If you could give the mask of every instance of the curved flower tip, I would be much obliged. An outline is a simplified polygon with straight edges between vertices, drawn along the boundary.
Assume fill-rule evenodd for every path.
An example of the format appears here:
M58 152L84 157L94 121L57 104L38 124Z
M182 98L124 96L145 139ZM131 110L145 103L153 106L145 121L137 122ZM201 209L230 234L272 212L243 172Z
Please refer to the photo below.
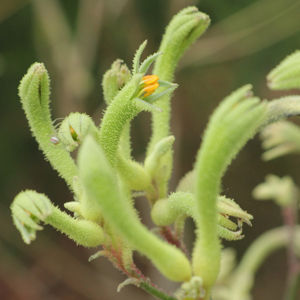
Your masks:
M12 215L14 223L17 228L20 232L25 243L30 244L32 240L36 239L36 231L44 229L40 225L39 227L38 223L45 220L52 212L52 205L49 199L44 195L38 193L34 191L27 190L27 191L19 193L15 198L11 206Z
M238 221L238 227L241 228L243 222L250 226L252 226L251 221L253 218L253 216L245 211L241 209L241 208L233 199L227 198L224 196L219 196L218 199L217 208L219 213L227 218L232 217L236 218Z

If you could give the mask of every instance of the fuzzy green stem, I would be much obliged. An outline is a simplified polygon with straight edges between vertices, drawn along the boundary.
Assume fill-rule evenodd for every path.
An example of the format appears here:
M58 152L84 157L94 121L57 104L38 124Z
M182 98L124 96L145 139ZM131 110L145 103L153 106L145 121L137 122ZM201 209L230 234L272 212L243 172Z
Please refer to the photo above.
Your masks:
M123 86L129 82L131 77L131 73L127 66L123 62L122 60L118 59L112 64L110 69L104 74L102 83L104 100L108 106L109 106ZM130 120L125 124L120 140L120 145L122 148L122 152L126 158L130 159L131 150L130 137Z
M130 136L131 124L129 120L124 126L121 135L120 139L120 143L119 143L121 151L124 156L124 158L131 159L131 141Z
M56 207L52 205L52 213L43 221L47 224L51 225L58 230L65 234L71 239L75 241L76 243L86 247L95 247L101 245L104 241L104 237L102 228L97 224L91 221L85 220L76 219L67 214Z

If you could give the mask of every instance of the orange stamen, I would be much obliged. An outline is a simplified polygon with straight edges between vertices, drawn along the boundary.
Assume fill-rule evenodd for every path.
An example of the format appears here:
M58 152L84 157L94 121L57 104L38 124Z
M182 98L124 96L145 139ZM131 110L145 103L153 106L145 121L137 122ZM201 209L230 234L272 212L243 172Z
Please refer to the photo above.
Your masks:
M155 91L159 86L159 82L158 84L159 77L156 75L147 75L142 78L142 80L140 86L142 88L138 94L138 97L144 98L151 95L151 94L155 92Z
M159 77L156 75L147 75L142 78L142 83L146 85L151 85L159 80Z
M155 91L159 86L159 84L157 83L154 84L149 86L144 87L142 91L146 94L143 95L143 97L146 97L150 95L155 92Z

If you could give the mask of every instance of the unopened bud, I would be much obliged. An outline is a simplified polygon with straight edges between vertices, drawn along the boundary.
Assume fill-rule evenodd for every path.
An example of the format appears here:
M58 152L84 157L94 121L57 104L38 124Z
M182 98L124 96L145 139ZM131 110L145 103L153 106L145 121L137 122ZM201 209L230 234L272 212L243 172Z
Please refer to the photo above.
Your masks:
M104 99L106 102L108 106L110 103L114 98L122 87L130 80L131 76L131 75L130 71L126 65L122 60L118 59L112 64L112 65L110 69L104 74L102 83L103 89Z
M70 152L77 148L82 142L85 136L89 133L95 133L95 125L92 119L88 115L75 112L77 113L72 113L67 117L63 120L59 128L58 133L59 138L65 149Z

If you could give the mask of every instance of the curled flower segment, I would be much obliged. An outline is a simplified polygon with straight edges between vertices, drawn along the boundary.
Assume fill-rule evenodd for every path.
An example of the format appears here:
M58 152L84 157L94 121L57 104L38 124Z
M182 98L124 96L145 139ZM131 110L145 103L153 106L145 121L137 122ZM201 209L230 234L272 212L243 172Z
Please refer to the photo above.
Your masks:
M159 87L159 82L158 84L159 77L156 75L147 75L143 77L139 87L139 91L137 97L141 99L143 99L149 96L154 93L157 88Z

